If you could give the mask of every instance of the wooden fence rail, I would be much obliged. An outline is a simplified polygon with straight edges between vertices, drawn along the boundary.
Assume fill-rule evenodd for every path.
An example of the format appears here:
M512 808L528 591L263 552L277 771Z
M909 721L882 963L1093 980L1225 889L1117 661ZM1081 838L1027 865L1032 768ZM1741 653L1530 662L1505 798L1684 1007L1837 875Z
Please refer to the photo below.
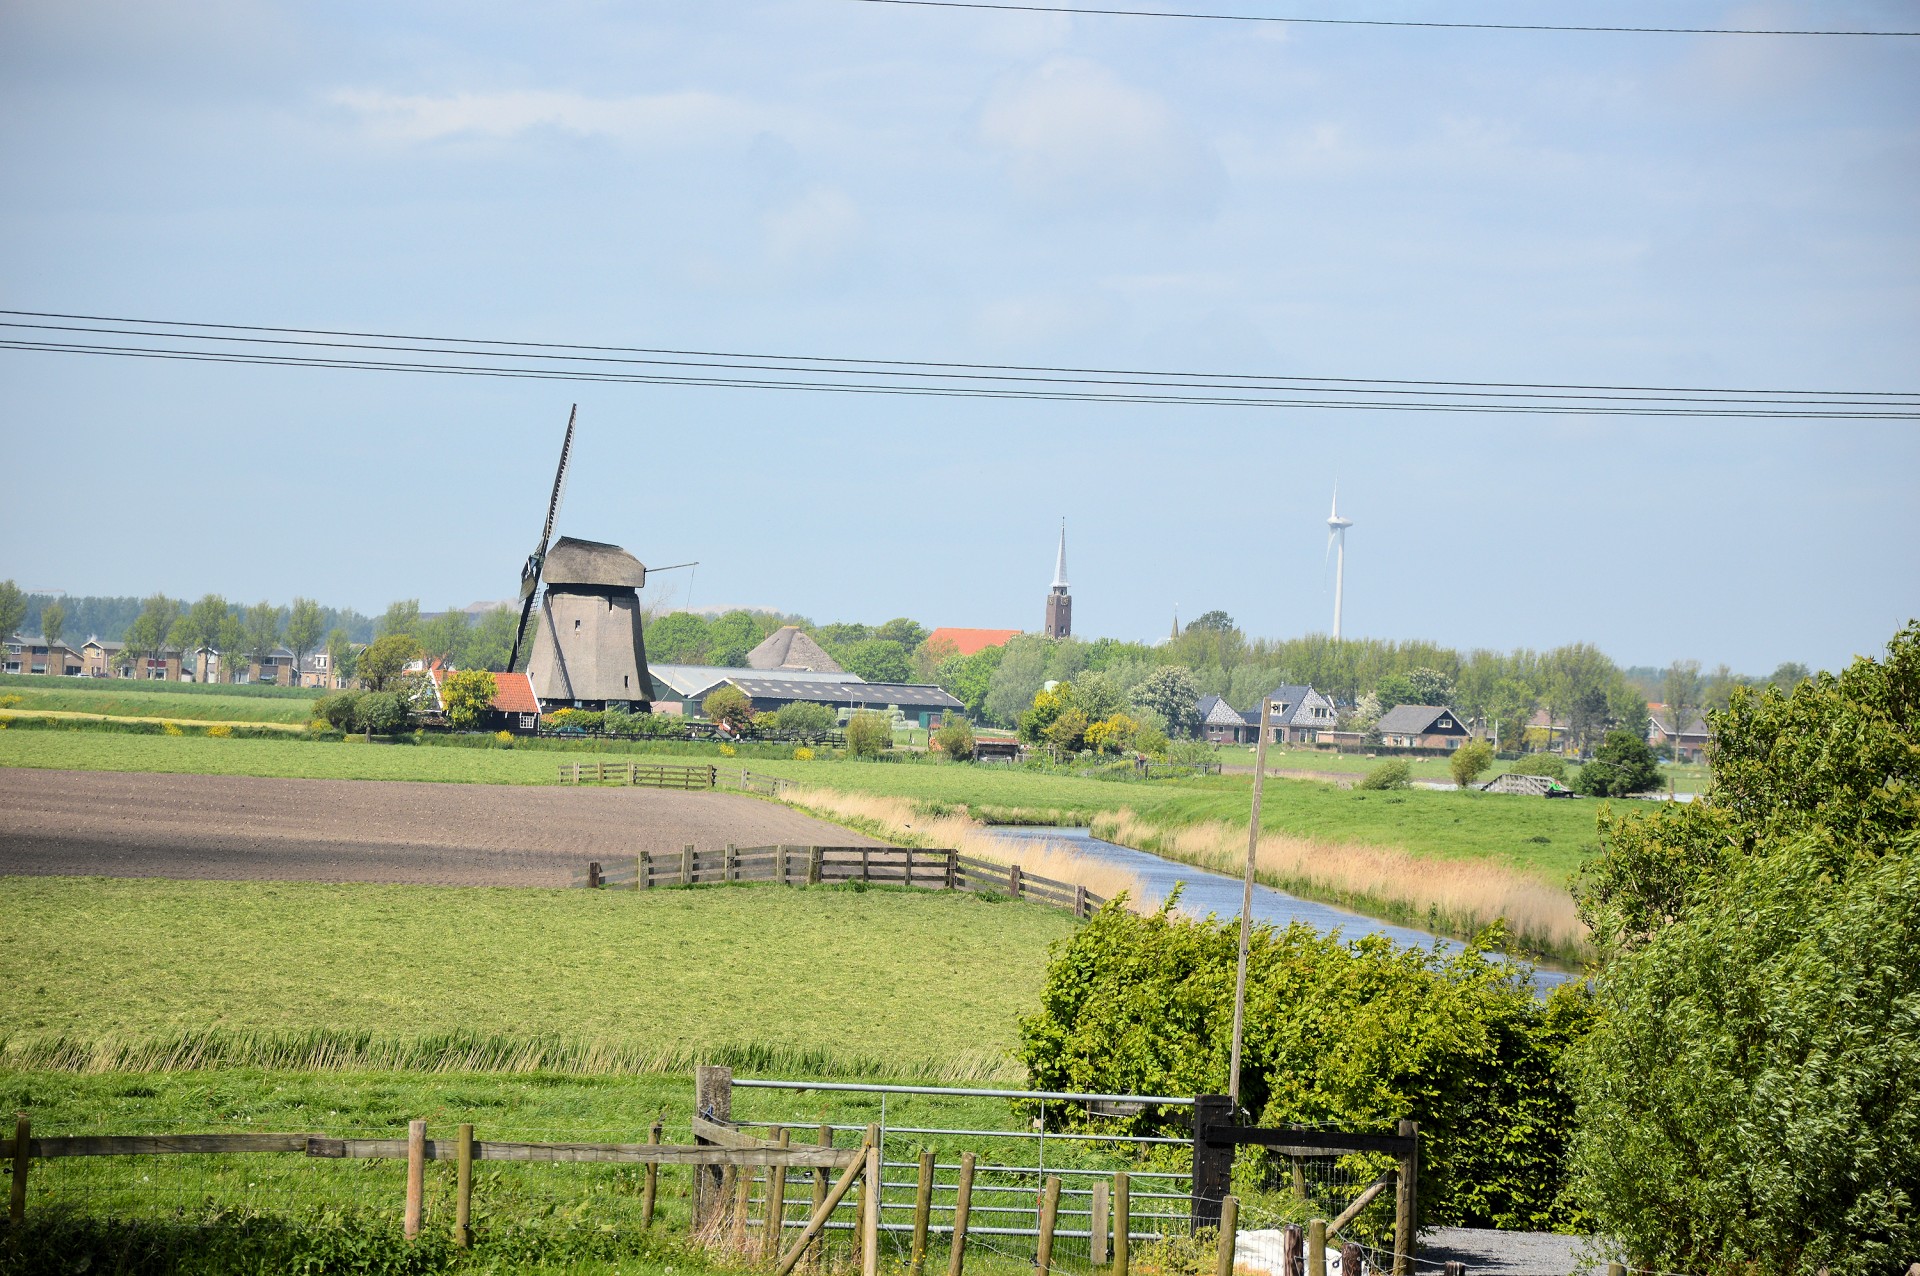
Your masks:
M1002 865L941 849L784 845L699 850L689 845L678 852L649 853L592 862L572 875L575 887L646 890L661 887L761 881L789 885L814 885L856 881L937 890L987 891L1065 908L1085 920L1107 900L1081 885L1028 874L1018 865Z
M600 761L561 763L558 769L558 782L565 785L610 784L691 790L713 789L716 785L717 768L708 764L684 765L610 761Z

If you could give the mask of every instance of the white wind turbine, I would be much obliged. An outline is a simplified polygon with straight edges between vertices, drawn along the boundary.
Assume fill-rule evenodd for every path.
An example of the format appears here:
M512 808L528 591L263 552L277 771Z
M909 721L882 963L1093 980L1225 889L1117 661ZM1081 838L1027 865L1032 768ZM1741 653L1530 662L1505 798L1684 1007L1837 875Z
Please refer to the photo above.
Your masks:
M1336 577L1332 637L1336 640L1341 639L1344 572L1345 531L1353 524L1352 520L1341 517L1337 510L1337 487L1336 483L1332 509L1328 522L1329 532L1328 553L1333 554L1337 544Z

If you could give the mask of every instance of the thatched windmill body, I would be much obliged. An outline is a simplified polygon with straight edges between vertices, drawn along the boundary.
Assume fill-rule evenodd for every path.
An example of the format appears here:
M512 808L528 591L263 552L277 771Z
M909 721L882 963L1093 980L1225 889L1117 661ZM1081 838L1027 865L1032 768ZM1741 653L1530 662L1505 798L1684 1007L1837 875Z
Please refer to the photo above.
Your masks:
M544 707L651 711L651 685L646 662L639 591L645 585L646 567L618 545L565 537L549 545L564 486L574 426L571 415L541 540L522 571L523 611L509 668L517 656L537 600L539 609L527 671L534 693Z

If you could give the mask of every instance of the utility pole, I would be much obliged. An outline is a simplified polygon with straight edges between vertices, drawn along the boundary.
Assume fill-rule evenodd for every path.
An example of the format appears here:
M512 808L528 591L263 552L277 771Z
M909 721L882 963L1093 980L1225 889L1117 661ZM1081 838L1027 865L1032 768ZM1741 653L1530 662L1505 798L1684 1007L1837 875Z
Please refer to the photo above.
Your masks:
M1228 1095L1236 1112L1238 1105L1253 883L1262 808L1267 748L1270 732L1272 700L1269 692L1262 697L1259 732L1256 749L1256 769L1253 785L1247 857L1244 870L1234 1008L1228 1084Z

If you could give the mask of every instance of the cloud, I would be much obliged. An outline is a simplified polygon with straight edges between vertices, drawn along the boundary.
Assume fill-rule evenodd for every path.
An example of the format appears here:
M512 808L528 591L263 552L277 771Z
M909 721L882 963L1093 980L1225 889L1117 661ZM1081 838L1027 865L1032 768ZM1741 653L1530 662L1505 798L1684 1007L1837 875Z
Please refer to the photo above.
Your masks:
M765 214L762 219L769 256L778 263L796 266L819 266L837 259L857 242L865 222L854 200L838 189L816 186L805 191L797 200Z
M1225 179L1213 148L1177 119L1160 96L1127 84L1103 66L1080 58L1053 58L1027 74L1000 84L980 112L981 139L1004 153L1012 179L1023 193L1042 204L1079 211L1140 215L1207 215L1217 208Z
M432 96L395 94L371 89L343 89L331 94L331 101L359 115L373 133L391 141L418 143L460 137L511 139L536 130L554 129L582 136L603 136L633 144L656 146L693 146L725 141L745 141L790 122L790 116L719 94L695 91L599 99L572 92L529 90Z

